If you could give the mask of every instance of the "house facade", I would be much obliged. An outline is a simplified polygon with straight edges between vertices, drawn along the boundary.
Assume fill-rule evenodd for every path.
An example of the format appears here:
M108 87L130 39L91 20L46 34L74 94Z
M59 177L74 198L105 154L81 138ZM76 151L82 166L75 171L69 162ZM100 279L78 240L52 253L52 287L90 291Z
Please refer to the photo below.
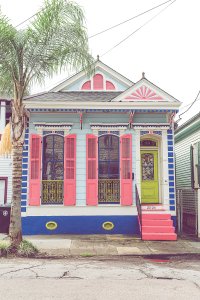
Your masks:
M185 234L192 234L200 236L200 169L200 113L198 113L178 128L175 132L175 144L176 166L176 184L180 201L179 205L180 223L180 230Z
M2 154L1 151L1 145L0 147L0 206L10 205L11 201L12 189L12 160L10 152ZM10 100L4 98L0 98L0 145L1 143L1 139L5 129L6 124L10 121L9 120L11 113L10 104Z
M90 78L82 71L71 77L48 92L26 97L24 101L26 108L29 112L29 120L26 132L23 155L22 198L21 205L23 230L25 234L138 234L142 223L143 231L143 239L176 239L174 228L176 221L175 186L174 155L174 136L173 119L181 103L145 78L144 72L140 81L134 83L98 60L95 65L95 72ZM161 225L161 230L154 227Z

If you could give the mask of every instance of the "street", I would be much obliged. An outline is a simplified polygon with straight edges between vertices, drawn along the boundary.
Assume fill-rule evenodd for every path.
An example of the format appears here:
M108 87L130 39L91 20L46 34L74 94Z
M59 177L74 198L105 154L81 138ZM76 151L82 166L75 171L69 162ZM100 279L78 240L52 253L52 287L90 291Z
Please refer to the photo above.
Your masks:
M30 259L16 258L8 259L0 258L0 299L31 299L52 299L89 300L104 299L108 300L115 299L124 299L128 300L137 297L137 299L149 299L150 296L154 299L200 299L200 261L195 259L171 258L170 260L164 259L151 260L153 259L130 257L125 257L101 258L87 257L69 258L57 260L47 259Z

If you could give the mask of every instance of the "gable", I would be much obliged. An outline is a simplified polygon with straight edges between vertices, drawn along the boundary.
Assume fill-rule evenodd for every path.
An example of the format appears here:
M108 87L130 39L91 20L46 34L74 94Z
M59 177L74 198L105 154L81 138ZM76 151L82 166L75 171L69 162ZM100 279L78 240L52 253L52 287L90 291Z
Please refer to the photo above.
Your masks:
M49 91L55 92L78 91L124 91L134 83L125 77L120 74L98 60L95 64L95 72L92 76L88 77L86 73L83 71L80 72L71 77Z
M145 78L143 76L143 78L132 86L117 97L111 101L122 102L159 102L157 103L164 102L179 102L179 101L155 85Z

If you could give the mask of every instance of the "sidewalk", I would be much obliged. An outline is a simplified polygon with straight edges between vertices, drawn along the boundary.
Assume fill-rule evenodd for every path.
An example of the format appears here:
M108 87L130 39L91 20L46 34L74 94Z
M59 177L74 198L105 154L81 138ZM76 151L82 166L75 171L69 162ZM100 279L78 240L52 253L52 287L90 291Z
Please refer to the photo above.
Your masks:
M196 241L183 239L178 239L178 241L142 241L138 238L132 236L118 235L51 235L45 236L39 235L37 236L23 236L23 238L33 243L41 252L45 252L47 255L54 256L99 256L122 255L145 256L159 256L164 255L168 256L179 255L200 255L200 240ZM0 241L4 240L5 241L9 239L6 235L0 234Z

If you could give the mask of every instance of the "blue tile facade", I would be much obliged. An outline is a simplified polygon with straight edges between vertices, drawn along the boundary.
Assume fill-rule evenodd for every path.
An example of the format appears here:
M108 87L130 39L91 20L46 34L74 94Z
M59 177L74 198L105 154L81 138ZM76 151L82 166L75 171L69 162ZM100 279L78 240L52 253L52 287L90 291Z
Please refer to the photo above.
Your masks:
M26 212L27 200L27 193L28 175L28 160L29 152L28 154L29 148L29 125L27 125L27 127L25 135L25 139L23 149L22 167L22 185L21 202L21 212Z
M168 174L169 184L169 197L170 201L169 202L171 211L175 211L175 179L174 158L174 142L173 144L174 137L172 129L169 129L167 132L168 153L168 170L169 176Z

